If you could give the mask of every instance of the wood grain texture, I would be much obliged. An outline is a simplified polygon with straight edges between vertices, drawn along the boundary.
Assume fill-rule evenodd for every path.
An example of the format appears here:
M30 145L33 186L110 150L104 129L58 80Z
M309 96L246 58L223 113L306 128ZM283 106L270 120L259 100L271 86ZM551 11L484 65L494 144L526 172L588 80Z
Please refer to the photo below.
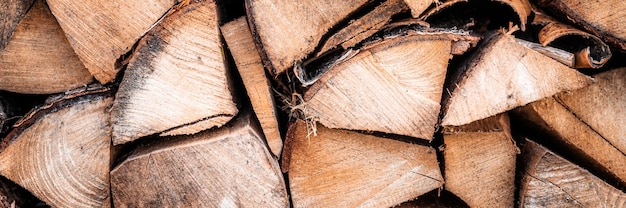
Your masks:
M61 92L87 84L93 81L93 77L86 69L67 41L64 33L59 25L48 9L41 0L37 0L22 20L15 30L4 51L0 50L0 90L4 90L21 93L36 94L48 94Z
M294 207L389 207L414 198L441 186L443 181L436 158L435 150L429 147L392 140L343 130L330 129L317 124L317 135L307 139L307 126L302 120L291 125L296 125L292 139L289 173L290 190Z
M116 60L129 51L138 39L164 14L178 1L174 0L162 0L128 1L120 0L106 1L92 0L77 2L70 0L48 0L47 4L66 34L71 45L86 67L100 83L108 83L114 79L121 66L116 66Z
M109 95L87 95L45 106L40 110L29 114L35 116L24 116L29 121L24 121L5 138L4 142L9 141L9 145L0 152L0 174L15 182L28 190L47 204L54 207L102 207L109 206L109 179L111 130L108 111L114 99Z
M126 159L111 171L112 196L115 207L289 207L286 189L278 164L264 144L260 130L251 124L251 116L241 116L232 126L206 131L190 136L179 136L156 144L143 146L137 149Z
M15 29L35 0L3 0L2 4L0 4L0 19L3 19L0 22L0 52L2 52L6 45L9 41Z
M293 66L294 62L301 60L314 50L321 38L333 27L349 15L367 3L369 0L349 0L345 1L325 0L283 1L281 0L246 0L247 15L257 43L262 50L262 57L271 70L272 74L276 75L281 73Z
M230 120L238 111L233 101L221 48L221 44L216 12L215 3L211 1L196 2L180 7L149 32L140 42L136 53L131 59L119 88L113 110L113 144L119 144L131 141L143 136L164 132L164 135L191 134L210 128L222 125Z
M609 185L601 179L593 175L587 171L564 159L543 147L527 139L524 151L525 168L521 184L520 197L520 207L622 207L626 206L626 194Z
M511 137L509 119L506 114L498 114L498 115L455 128L444 128L444 149L443 153L445 164L445 189L453 193L464 201L471 207L513 207L515 190L515 172L517 149Z
M403 0L408 7L410 8L412 17L415 18L421 17L419 16L434 3L439 1L431 0Z
M512 36L504 34L498 34L486 41L481 50L470 59L468 64L463 65L454 81L446 89L448 97L444 101L445 116L442 120L442 126L457 126L466 124L498 114L543 98L551 96L562 91L578 89L588 85L592 82L590 78L564 65L533 50L523 46L516 42Z
M272 92L271 85L267 77L259 55L255 48L252 35L246 20L243 16L237 19L224 25L220 28L226 42L232 54L236 64L254 111L263 131L266 140L270 149L275 156L280 156L283 147L283 143L278 124L274 98Z
M423 35L407 35L382 40L361 48L357 54L335 64L306 92L304 98L308 109L315 118L322 124L330 128L376 131L405 135L431 140L439 111L442 89L451 48L451 41L437 36Z

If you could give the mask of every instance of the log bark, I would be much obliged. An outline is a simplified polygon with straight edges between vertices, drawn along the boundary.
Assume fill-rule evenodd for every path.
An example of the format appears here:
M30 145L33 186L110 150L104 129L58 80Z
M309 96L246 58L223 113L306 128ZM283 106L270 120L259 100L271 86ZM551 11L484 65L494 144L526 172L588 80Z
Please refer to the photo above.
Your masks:
M290 207L284 181L277 162L266 147L262 139L262 133L252 121L250 115L243 115L236 119L231 126L203 132L189 136L178 136L163 141L142 146L136 149L120 164L111 171L111 183L113 200L115 207L272 207Z
M133 45L163 15L178 1L172 0L128 1L102 1L92 0L78 3L70 0L49 0L47 2L53 14L57 19L61 27L66 34L71 45L86 67L96 79L102 83L107 83L113 81L121 67L118 61L125 54L130 51Z
M0 174L20 185L51 206L62 207L102 207L109 206L109 199L110 137L111 131L108 111L112 103L113 98L109 89L96 87L95 89L88 88L66 94L31 112L16 124L16 128L3 140L0 146Z
M566 66L531 49L525 47L516 42L512 36L505 34L496 34L489 39L473 57L469 58L469 63L463 64L454 77L452 83L446 89L448 95L443 102L445 115L442 120L442 126L457 126L466 124L498 114L543 98L551 96L559 92L581 88L592 83L590 78Z
M140 41L136 52L131 59L119 88L113 108L113 144L120 144L135 140L141 137L154 134L168 135L191 134L213 127L218 127L229 121L238 111L232 96L222 51L215 2L209 1L194 1L193 3L180 5L172 13L168 15Z
M246 20L243 16L224 25L220 29L222 33L236 64L256 116L262 128L263 133L270 149L275 156L280 156L283 146L283 142L278 124L276 106L272 92L271 85L267 77L259 55L256 50L250 50L255 48L252 35Z
M0 53L4 49L6 45L9 41L15 29L24 16L32 5L35 0L5 0L0 7L0 19L4 20L0 24Z
M93 82L93 76L89 73L73 50L59 25L48 9L41 0L37 0L32 7L17 26L4 50L0 50L0 90L31 94L48 94L62 92Z
M532 12L531 5L528 0L493 0L490 2L495 2L506 6L511 9L517 19L516 23L518 23L520 28L525 31L528 20ZM471 12L472 8L466 6L470 4L479 2L480 1L460 0L447 0L434 4L436 5L425 12L419 17L424 20L428 20L432 19L435 15L440 14L447 11L454 7L462 8L467 11ZM475 25L474 19L469 19L460 21L469 21L471 22L464 22L472 26L476 26ZM456 17L453 18L444 20L444 21L453 22ZM465 28L465 25L455 25L461 28ZM484 13L477 15L485 15ZM452 14L453 16L459 14ZM459 24L457 23L451 23L454 24Z
M509 118L505 113L457 127L444 127L444 149L443 153L445 166L445 189L459 197L471 207L514 207L516 154L518 150L511 136Z
M331 206L346 207L389 207L414 198L441 186L443 181L436 158L435 150L429 147L392 140L343 130L330 129L317 124L317 136L309 138L306 125L302 120L295 123L291 134L287 136L291 142L288 173L291 196L294 207L327 207Z
M527 139L524 146L524 152L523 157L526 162L521 184L520 197L520 203L519 207L622 207L626 206L626 194L623 192L609 185L601 179L593 175L584 169L575 165L543 147Z

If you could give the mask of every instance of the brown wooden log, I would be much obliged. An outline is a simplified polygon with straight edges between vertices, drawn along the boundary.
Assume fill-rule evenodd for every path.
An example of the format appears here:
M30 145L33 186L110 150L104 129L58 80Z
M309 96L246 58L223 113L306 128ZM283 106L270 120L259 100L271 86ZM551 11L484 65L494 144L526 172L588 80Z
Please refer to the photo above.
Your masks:
M94 0L79 2L68 0L47 0L47 4L66 34L71 45L86 67L100 83L107 83L113 80L122 66L119 62L123 55L130 51L135 42L164 14L178 1L174 0L125 1L102 1Z
M406 143L389 139L342 130L332 129L317 125L317 136L309 137L307 127L304 121L299 120L295 123L291 134L287 136L287 140L291 140L291 153L288 160L289 166L288 174L293 207L389 207L414 198L441 186L443 181L436 158L435 150L430 147Z
M236 119L232 125L213 130L206 131L189 136L180 136L159 142L141 146L133 151L129 157L111 171L111 182L113 202L116 207L289 207L285 184L276 159L273 158L263 141L260 129L252 123L251 116L243 115Z
M469 58L469 63L465 64L460 68L451 85L446 88L447 96L444 101L445 116L442 120L442 126L458 126L489 117L555 94L562 91L578 89L592 83L590 78L566 66L531 49L525 47L516 42L512 36L505 34L496 34L487 40L473 57Z
M0 6L0 17L3 21L0 22L0 52L2 52L6 45L9 41L15 29L35 0L4 0Z
M48 205L58 207L94 207L109 206L109 180L111 133L111 129L108 112L113 100L110 89L95 87L70 92L50 101L39 109L34 110L17 123L15 128L2 142L0 146L0 174L20 185L28 190Z
M250 50L255 48L252 35L246 20L243 16L224 25L220 29L228 45L229 49L232 54L252 105L252 107L261 126L266 140L270 149L275 156L280 156L283 146L283 142L280 133L277 118L276 106L269 80L266 76L260 57L256 50Z
M457 127L444 127L444 149L443 153L445 166L445 189L459 197L471 207L514 207L515 179L515 172L517 148L511 137L509 119L505 113Z
M526 139L524 147L524 152L523 156L525 161L520 193L520 202L519 207L622 207L626 206L626 194L623 192L609 185L601 179L593 175L584 169L562 158L544 147Z
M113 144L120 144L128 142L141 137L153 134L169 135L192 134L213 127L218 127L229 121L238 112L232 97L222 51L215 2L211 1L194 1L189 4L182 4L167 16L140 41L136 52L131 59L119 88L113 108Z
M412 17L415 18L417 18L425 11L434 3L438 3L438 1L434 0L404 0L405 4L410 8Z

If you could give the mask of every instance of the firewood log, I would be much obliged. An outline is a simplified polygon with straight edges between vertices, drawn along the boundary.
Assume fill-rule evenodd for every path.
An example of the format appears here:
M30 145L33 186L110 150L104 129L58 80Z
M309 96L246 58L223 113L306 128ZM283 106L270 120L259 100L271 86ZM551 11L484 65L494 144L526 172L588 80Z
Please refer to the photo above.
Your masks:
M3 21L0 24L0 52L3 50L11 37L15 29L24 16L32 5L35 0L5 0L0 6L0 17Z

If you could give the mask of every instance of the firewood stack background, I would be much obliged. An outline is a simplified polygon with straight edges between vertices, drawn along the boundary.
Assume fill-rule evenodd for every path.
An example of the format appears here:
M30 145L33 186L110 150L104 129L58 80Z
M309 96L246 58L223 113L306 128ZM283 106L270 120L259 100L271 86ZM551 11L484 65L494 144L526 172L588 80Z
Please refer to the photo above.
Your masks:
M231 1L189 0L101 1L49 0L1 0L0 9L0 207L462 207L626 207L626 2L619 0L593 1L571 0L318 0L314 1L252 0Z

